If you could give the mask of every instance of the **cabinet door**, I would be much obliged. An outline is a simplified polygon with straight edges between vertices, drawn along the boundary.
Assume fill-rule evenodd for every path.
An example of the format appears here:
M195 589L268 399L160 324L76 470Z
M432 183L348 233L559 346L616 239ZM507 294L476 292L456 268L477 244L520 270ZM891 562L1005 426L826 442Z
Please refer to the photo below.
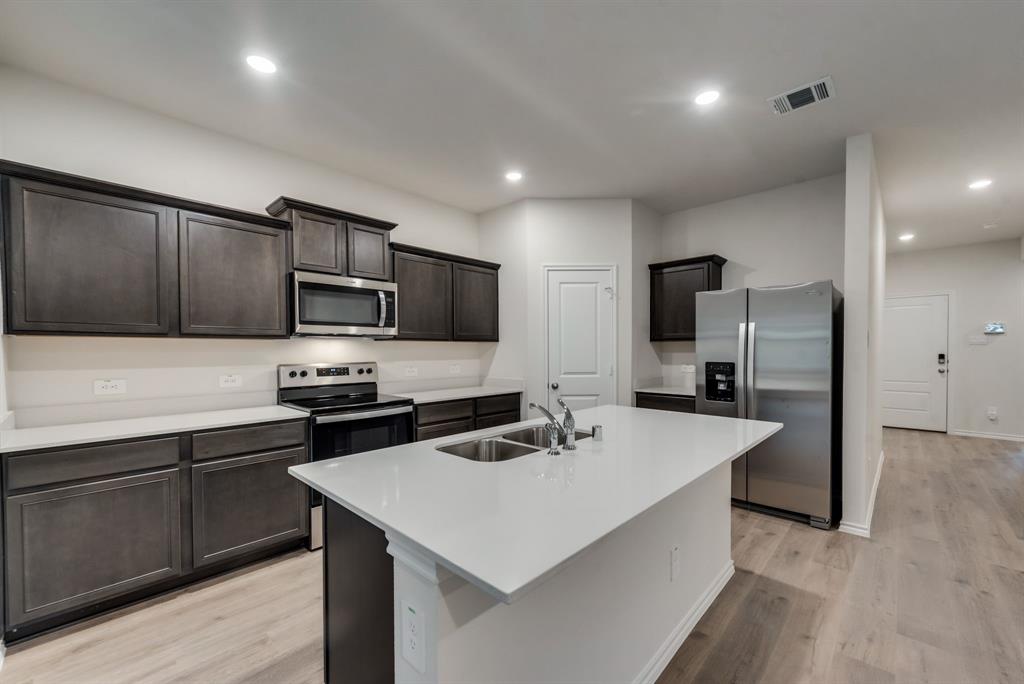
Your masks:
M180 310L182 334L232 336L286 336L288 323L286 292L286 233L278 229L189 212L179 212L180 272Z
M346 263L346 225L344 221L293 209L291 220L293 248L293 265L296 269L329 273L339 275L344 273Z
M447 340L452 339L452 263L444 260L397 252L394 256L394 275L398 290L398 326L400 339Z
M453 340L498 341L498 271L494 269L456 263L453 265L454 283L454 293Z
M346 275L356 278L364 278L389 281L391 277L390 233L388 230L367 226L349 222L347 231L348 259L348 271Z
M179 474L177 468L8 497L6 505L7 565L9 627L128 592L181 574Z
M307 487L287 473L287 468L306 461L306 448L299 447L288 449L201 463L192 466L193 550L195 567L201 567L238 556L285 541L306 536L309 531L309 504Z
M651 340L695 340L695 293L709 289L709 267L706 263L667 268L651 272Z
M176 308L176 238L166 207L32 181L11 179L7 207L9 320L10 331L167 335L171 332Z

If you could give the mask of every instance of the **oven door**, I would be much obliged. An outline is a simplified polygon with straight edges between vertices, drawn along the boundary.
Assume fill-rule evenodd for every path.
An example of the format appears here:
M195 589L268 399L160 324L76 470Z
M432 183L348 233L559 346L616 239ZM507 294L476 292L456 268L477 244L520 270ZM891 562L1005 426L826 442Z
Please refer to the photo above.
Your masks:
M295 335L336 335L386 337L397 335L397 284L296 271L293 281L295 330Z

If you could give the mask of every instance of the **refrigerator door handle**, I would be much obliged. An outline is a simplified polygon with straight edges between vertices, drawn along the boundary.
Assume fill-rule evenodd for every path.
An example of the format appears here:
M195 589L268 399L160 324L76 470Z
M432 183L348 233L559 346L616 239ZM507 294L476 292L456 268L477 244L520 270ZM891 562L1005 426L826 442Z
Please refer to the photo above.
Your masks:
M746 370L745 366L746 352L746 336L747 324L744 322L740 322L738 330L738 339L737 366L735 378L735 391L737 403L737 418L746 418Z
M749 390L750 395L748 402L748 418L753 419L757 419L757 408L756 387L755 382L756 374L754 366L755 360L756 323L752 321L748 325L747 354L745 366L745 390Z

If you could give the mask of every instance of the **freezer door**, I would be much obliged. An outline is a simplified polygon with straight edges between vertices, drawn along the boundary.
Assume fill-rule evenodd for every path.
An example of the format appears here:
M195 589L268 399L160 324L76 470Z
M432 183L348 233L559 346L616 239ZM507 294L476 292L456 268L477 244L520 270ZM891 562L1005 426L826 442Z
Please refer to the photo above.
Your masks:
M747 289L700 292L696 294L696 348L697 364L696 387L696 413L732 417L745 417L745 394L743 390L747 312ZM744 501L747 497L746 456L742 455L733 461L732 497Z
M750 288L747 338L748 366L748 418L784 423L784 428L747 454L747 492L749 502L800 513L827 521L831 515L831 400L833 349L833 287L829 281L774 288Z

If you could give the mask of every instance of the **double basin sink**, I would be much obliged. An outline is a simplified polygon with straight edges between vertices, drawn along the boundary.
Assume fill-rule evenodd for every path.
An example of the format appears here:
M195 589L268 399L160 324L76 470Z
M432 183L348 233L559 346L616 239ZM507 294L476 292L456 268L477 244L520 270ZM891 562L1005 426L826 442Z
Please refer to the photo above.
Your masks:
M480 438L468 441L438 446L437 450L463 458L481 462L497 462L510 460L548 448L548 437L544 426L539 425L522 428L493 437ZM576 430L575 437L577 441L591 437L590 433ZM559 444L564 445L564 438L559 436Z

